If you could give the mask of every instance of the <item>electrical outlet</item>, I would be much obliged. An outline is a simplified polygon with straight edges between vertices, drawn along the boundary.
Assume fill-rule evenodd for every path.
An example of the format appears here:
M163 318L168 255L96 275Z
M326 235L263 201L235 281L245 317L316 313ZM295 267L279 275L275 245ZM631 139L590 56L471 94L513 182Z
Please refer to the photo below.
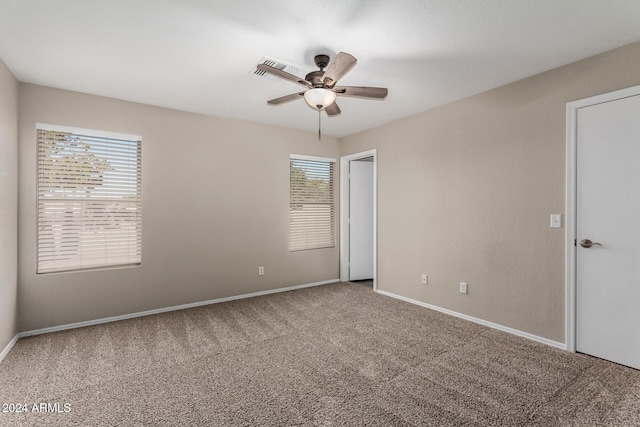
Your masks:
M264 266L260 266L258 269L258 275L262 276L262 275L266 274L264 272Z
M460 282L459 289L460 293L465 294L467 294L467 288L468 284L465 282Z
M428 278L427 274L422 274L421 277L421 284L426 285L428 284Z

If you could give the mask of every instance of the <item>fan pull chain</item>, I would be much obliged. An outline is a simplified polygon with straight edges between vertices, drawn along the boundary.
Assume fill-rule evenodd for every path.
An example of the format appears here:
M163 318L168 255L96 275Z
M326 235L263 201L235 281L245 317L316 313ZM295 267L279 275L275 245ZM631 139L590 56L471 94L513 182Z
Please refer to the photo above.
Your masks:
M321 141L321 111L322 110L318 109L319 116L318 117L318 141Z

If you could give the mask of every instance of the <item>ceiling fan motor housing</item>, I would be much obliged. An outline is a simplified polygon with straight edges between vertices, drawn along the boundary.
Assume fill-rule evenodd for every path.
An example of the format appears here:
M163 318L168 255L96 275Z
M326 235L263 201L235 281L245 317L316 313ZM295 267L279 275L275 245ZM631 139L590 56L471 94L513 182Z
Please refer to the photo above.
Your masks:
M305 76L305 80L311 83L312 83L313 87L324 87L325 85L322 79L324 75L324 71L312 71Z

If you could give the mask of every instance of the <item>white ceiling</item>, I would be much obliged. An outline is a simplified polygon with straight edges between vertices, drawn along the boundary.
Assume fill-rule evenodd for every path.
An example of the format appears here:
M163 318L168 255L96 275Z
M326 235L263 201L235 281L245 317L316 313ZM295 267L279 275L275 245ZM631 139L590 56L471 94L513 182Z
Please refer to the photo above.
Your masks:
M548 70L640 39L640 0L228 0L0 0L0 57L20 81L66 89L222 117L254 121L316 132L318 115L300 99L277 107L267 105L266 100L299 91L300 87L289 82L254 76L249 72L264 55L301 67L300 77L315 69L314 54L344 51L358 58L358 65L339 82L344 85L389 87L389 96L383 102L340 97L341 116L323 119L323 132L338 138Z

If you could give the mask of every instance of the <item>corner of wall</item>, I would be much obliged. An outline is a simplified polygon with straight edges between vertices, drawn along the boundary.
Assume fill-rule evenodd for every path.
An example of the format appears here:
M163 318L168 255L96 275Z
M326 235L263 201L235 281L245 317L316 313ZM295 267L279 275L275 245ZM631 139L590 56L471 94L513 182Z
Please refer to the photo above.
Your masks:
M18 81L0 58L0 233L3 237L0 241L0 362L9 351L17 339L18 328L17 307L17 259L18 245L17 240L18 216Z

